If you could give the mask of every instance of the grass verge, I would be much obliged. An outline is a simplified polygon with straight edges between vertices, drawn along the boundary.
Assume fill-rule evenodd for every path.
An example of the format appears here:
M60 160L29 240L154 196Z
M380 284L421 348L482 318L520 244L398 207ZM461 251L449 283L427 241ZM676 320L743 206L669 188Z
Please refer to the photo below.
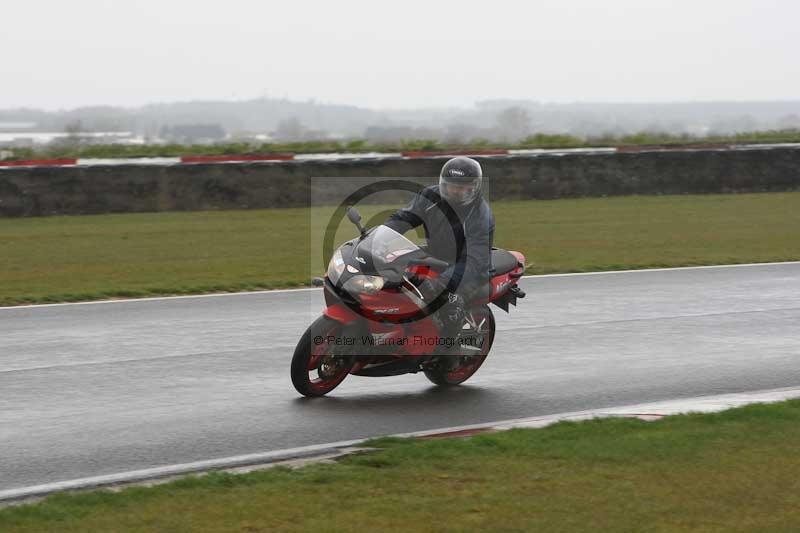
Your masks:
M311 268L310 234L321 231L330 214L323 209L275 209L267 210L132 214L8 219L0 219L0 305L53 302L294 287L307 284L311 276L321 274L321 267ZM497 222L496 245L522 251L533 264L530 273L580 272L624 269L799 260L800 192L764 194L626 197L492 203ZM345 221L336 242L353 235L352 228ZM387 209L375 207L374 213Z
M603 419L584 422L565 422L538 430L518 430L459 439L416 441L392 438L373 442L381 451L346 458L338 463L314 465L297 470L275 469L241 475L221 474L193 477L153 488L130 488L118 493L103 492L55 495L38 504L0 509L0 528L4 533L103 531L128 532L161 531L221 532L234 531L798 531L800 523L800 400L767 405L753 405L720 413L673 416L654 423L632 419Z

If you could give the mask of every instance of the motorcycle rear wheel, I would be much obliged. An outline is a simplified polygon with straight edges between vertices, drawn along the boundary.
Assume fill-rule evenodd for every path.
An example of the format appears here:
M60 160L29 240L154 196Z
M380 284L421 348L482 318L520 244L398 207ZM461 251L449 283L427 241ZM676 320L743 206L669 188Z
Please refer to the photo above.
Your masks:
M328 340L340 337L342 333L342 324L328 317L323 315L310 325L298 343L293 356L291 366L291 379L296 390L301 394L308 397L316 397L323 396L333 390L346 378L353 366L353 358L345 354L343 348Z
M492 346L495 334L495 320L491 309L485 304L470 311L475 324L469 324L471 330L470 334L484 335L480 353L473 355L463 355L455 368L448 369L438 365L424 369L425 376L433 383L440 386L452 386L459 385L474 375L486 359Z

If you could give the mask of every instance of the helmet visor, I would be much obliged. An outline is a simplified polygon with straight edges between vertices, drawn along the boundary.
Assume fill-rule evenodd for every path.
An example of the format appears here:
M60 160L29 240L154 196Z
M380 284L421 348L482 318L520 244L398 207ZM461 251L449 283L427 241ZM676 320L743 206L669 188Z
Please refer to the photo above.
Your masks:
M480 178L475 178L471 180L465 180L461 179L457 181L442 176L439 183L441 196L451 204L462 205L472 202L476 197L480 188Z

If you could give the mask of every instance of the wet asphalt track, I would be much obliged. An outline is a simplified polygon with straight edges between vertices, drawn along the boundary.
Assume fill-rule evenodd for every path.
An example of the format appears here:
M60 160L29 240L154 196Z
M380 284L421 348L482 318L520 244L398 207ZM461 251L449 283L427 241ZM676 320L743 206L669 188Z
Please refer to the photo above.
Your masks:
M521 283L529 296L509 316L497 309L498 334L492 353L480 372L466 385L453 390L436 390L421 374L382 379L350 377L329 398L309 400L297 396L287 375L291 354L300 335L322 308L319 290L12 309L0 309L0 490L85 477L362 437L657 400L800 385L800 264L789 264L528 278Z

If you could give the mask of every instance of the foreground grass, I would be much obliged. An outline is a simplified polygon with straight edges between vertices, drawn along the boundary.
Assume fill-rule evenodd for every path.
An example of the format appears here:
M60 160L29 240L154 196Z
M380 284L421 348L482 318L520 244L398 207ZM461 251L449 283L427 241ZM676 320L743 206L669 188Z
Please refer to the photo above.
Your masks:
M278 288L307 284L311 275L320 275L321 267L311 268L311 233L320 233L330 214L322 209L272 209L245 211L135 214L11 219L0 219L0 305L86 300L108 298ZM529 273L572 272L715 264L800 260L800 192L763 194L635 197L492 203L497 222L496 245L524 252L533 265ZM345 221L336 242L352 236L353 230Z
M455 440L408 441L395 439L376 441L383 451L350 457L334 465L316 465L297 470L277 469L242 475L217 474L190 478L154 488L132 488L119 493L100 492L54 496L37 505L0 510L0 531L13 532L299 531L800 531L800 400L770 405L755 405L716 414L669 417L655 423L621 418L561 424L538 430L520 430Z

